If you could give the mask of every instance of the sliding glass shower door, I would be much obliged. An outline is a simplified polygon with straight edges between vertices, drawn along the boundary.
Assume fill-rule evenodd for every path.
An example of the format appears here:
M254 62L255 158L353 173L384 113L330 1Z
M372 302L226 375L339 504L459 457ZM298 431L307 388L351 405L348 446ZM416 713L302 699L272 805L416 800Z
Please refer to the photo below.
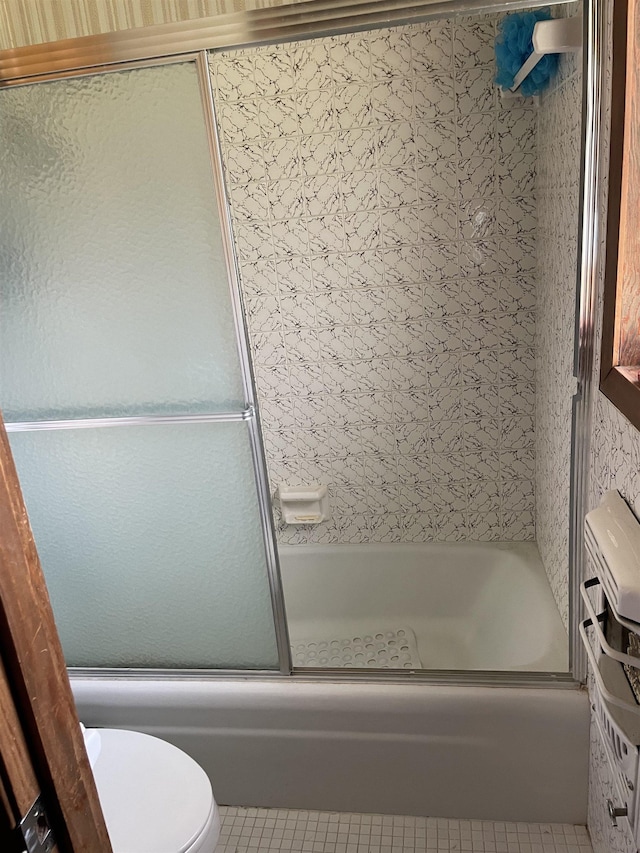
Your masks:
M0 92L0 290L0 400L69 665L113 667L278 668L284 640L276 637L269 573L275 573L264 478L260 478L260 447L238 309L230 287L207 126L207 94L201 58L17 87Z

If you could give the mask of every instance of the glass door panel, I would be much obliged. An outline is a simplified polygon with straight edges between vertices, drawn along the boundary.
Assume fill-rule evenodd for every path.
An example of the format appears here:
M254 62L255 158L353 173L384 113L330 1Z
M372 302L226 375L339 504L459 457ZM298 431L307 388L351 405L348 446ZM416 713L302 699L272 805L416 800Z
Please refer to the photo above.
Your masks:
M197 62L189 60L12 88L0 92L2 164L0 182L0 398L68 662L77 666L169 668L279 668L269 577L275 575L274 548L265 537L267 481L256 473L257 431L248 383L225 255Z
M11 433L11 442L68 665L113 667L262 668L278 667L267 574L247 425L241 423L181 424Z
M194 61L12 88L1 92L0 249L3 282L0 318L0 398L7 421L234 410L245 404L204 116Z

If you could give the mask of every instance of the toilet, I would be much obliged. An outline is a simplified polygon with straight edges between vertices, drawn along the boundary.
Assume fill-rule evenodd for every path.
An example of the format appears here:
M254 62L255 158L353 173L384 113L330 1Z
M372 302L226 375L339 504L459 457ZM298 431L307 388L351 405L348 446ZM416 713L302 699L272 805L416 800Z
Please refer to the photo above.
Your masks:
M110 729L87 729L83 729L85 743L114 853L213 853L220 833L220 817L208 776L193 759L174 746L158 738L134 731Z

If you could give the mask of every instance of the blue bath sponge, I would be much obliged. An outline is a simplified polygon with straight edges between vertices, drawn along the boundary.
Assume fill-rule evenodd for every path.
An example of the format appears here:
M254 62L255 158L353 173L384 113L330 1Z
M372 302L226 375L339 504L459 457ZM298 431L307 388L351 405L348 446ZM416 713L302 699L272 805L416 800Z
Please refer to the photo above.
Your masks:
M532 37L536 21L551 19L550 9L545 7L529 11L518 12L505 16L500 22L495 47L497 70L495 83L507 91L513 85L514 77L533 50ZM518 91L525 96L537 95L545 88L557 68L558 54L548 54L543 56L531 72L523 81Z

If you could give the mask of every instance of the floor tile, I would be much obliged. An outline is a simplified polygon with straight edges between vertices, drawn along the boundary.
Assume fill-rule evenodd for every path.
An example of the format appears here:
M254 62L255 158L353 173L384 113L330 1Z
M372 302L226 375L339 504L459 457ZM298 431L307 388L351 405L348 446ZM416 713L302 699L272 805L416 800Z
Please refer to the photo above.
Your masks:
M438 853L457 851L464 853L593 853L586 827L567 824L544 824L415 817L407 816L232 807L221 807L222 829L216 853L310 853Z

